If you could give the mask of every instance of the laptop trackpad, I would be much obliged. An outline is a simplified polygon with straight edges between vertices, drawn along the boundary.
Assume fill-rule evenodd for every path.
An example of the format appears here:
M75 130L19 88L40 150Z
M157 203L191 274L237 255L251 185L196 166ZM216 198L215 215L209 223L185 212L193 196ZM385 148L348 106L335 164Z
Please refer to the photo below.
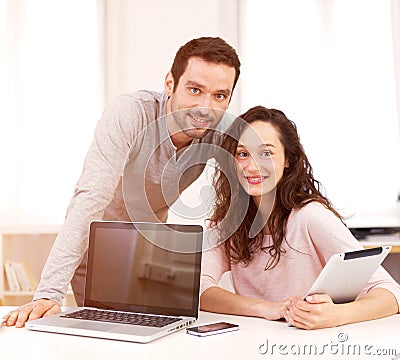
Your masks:
M117 325L113 324L108 324L100 323L84 322L84 321L77 324L71 325L67 327L74 328L76 328L89 330L98 331L107 331L113 328Z

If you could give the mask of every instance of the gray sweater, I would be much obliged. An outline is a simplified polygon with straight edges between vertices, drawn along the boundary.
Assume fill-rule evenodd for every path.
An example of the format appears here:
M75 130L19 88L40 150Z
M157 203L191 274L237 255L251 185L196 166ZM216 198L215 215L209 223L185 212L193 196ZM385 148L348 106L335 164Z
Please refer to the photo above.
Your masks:
M104 113L96 128L94 138L85 160L82 173L77 183L63 224L56 239L46 263L34 299L47 298L55 301L60 304L66 293L68 284L81 261L88 247L89 224L94 220L149 221L166 221L169 207L178 198L179 194L201 174L208 159L214 157L215 146L202 146L218 142L218 137L214 132L210 132L202 139L195 139L190 146L177 153L168 133L165 120L167 99L166 94L146 91L140 91L118 97Z

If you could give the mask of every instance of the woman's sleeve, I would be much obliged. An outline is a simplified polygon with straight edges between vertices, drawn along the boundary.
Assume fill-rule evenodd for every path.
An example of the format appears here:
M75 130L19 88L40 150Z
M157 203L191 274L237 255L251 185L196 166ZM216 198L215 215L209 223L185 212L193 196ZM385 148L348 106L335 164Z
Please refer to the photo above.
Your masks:
M372 289L377 288L383 288L387 290L392 293L395 297L397 301L398 307L398 312L400 312L400 286L381 265L377 270L372 276L364 288L361 295L364 295Z
M336 253L345 252L363 249L358 240L354 237L346 226L329 210L318 204L312 204L312 206L308 206L306 213L308 231L313 242L319 257L327 261L332 254ZM400 286L381 265L367 283L362 291L361 295L366 293L374 288L384 288L392 293L396 298L400 309Z
M209 288L214 286L218 286L219 282L221 278L224 273L230 270L230 266L225 259L223 246L219 245L211 248L207 248L203 251L202 266L201 284L200 289L201 294ZM208 241L207 244L211 244Z

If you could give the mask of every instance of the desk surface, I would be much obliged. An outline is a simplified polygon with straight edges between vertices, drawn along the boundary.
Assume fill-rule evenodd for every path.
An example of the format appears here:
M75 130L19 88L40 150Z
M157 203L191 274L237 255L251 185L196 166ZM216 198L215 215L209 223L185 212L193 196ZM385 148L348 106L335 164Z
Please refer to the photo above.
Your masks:
M0 359L58 359L113 359L190 359L233 359L312 359L391 359L396 351L400 354L400 314L387 318L334 328L308 331L288 327L283 321L269 321L261 319L201 312L197 323L202 324L223 320L239 324L239 331L201 338L189 335L183 330L146 344L142 344L31 331L24 328L4 327L0 330ZM0 318L12 308L4 306L0 308Z
M400 235L396 234L392 234L394 235L372 236L368 236L366 239L360 240L360 244L365 248L372 247L380 246L391 245L392 247L391 253L400 253Z
M394 242L386 243L379 241L360 241L360 244L365 248L369 248L383 246L391 245L392 247L390 254L399 254L400 252L400 242Z

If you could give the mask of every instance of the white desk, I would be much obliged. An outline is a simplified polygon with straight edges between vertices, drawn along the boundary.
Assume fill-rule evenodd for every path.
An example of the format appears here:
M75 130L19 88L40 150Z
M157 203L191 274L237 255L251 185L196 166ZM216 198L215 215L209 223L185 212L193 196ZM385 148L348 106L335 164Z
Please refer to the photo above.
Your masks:
M217 360L277 359L391 359L394 355L368 355L368 352L374 353L385 350L400 352L400 315L372 321L327 329L308 331L288 327L282 322L201 312L198 324L224 320L240 324L239 331L202 338L188 335L183 330L146 344L133 343L31 331L12 327L3 327L0 331L0 358L10 360L19 359L68 360L135 359L141 360L156 359ZM1 317L13 307L0 307ZM313 355L316 349L321 354L309 356L310 349ZM305 355L297 355L298 352L305 353Z
M391 235L386 235L378 236L380 235L368 236L366 239L360 240L360 244L365 248L369 248L374 247L391 245L392 247L391 251L387 258L384 261L382 265L386 268L396 281L400 283L400 234L393 234Z
M396 253L396 254L400 253L400 235L398 234L395 234L391 235L386 235L378 236L380 235L368 236L366 239L360 240L360 244L364 247L367 248L379 246L384 246L391 245L392 247L391 254Z

